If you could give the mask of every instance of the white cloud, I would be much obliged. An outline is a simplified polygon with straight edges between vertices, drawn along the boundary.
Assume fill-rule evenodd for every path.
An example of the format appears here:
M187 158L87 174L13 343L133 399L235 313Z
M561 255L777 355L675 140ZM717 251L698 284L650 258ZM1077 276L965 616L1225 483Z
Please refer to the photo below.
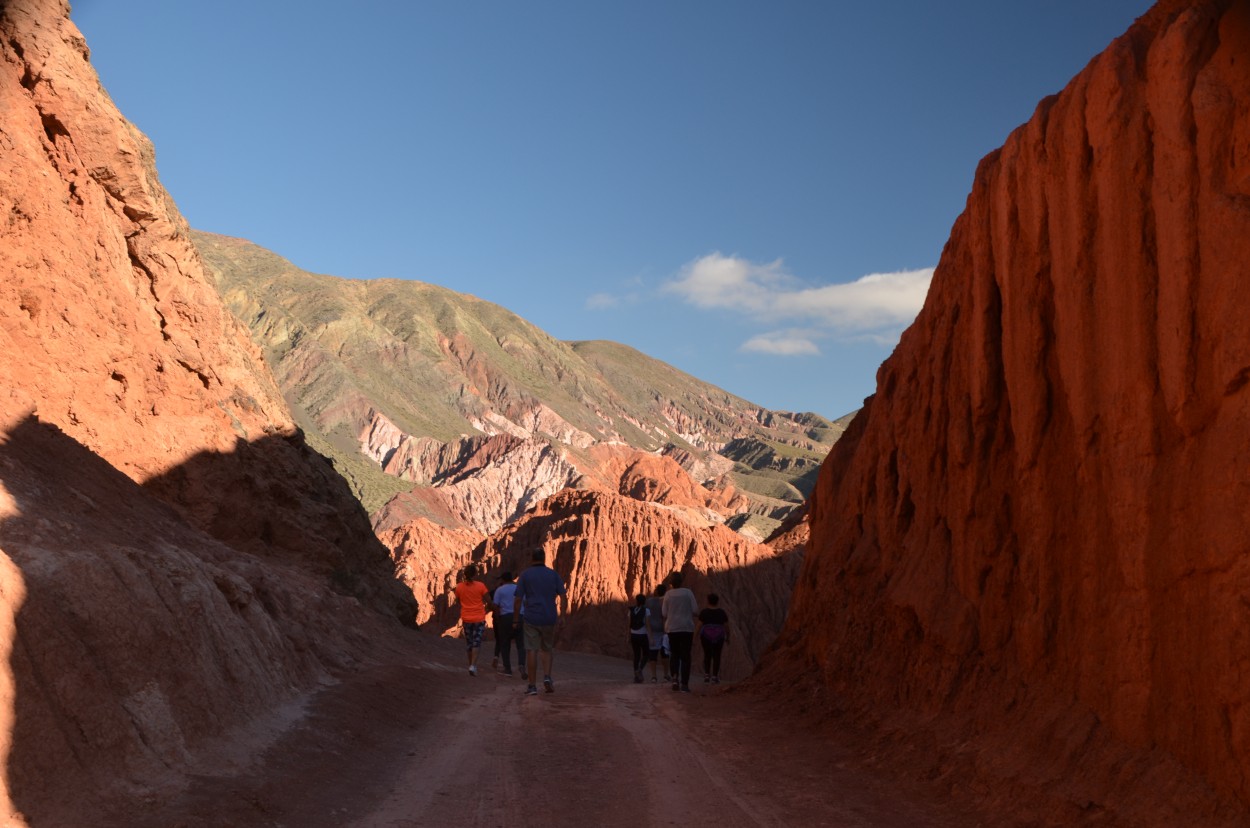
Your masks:
M739 351L785 356L820 355L820 350L813 340L815 337L806 332L775 331L755 336L748 340L740 346Z
M602 292L594 294L587 298L585 304L585 308L589 310L603 310L615 307L620 304L620 300L611 294Z
M773 295L772 313L783 318L805 318L818 321L833 329L848 332L863 332L887 328L902 328L911 322L922 307L934 270L928 269L871 274L849 283L835 284L789 292L780 292Z
M714 252L687 264L674 280L662 287L665 293L675 294L697 308L734 310L760 323L799 322L815 328L804 332L776 331L753 337L742 346L742 350L787 355L820 353L813 340L825 336L894 342L922 307L933 272L933 268L866 275L852 282L808 287L786 271L781 260L760 264Z
M797 285L796 281L783 271L781 259L769 264L758 265L736 257L725 257L717 252L703 257L685 266L678 279L665 285L663 291L678 294L697 307L706 308L724 308L754 313L766 313L773 303L774 297Z

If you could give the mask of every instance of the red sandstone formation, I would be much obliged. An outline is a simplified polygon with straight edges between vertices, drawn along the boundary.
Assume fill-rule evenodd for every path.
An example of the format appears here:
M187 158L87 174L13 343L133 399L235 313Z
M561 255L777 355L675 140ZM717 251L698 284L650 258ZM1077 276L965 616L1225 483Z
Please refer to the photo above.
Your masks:
M327 464L306 448L255 346L222 304L189 239L185 222L157 180L151 144L116 111L97 81L84 40L67 17L67 5L49 0L22 0L4 6L4 44L0 98L6 145L0 160L0 195L8 207L0 253L0 385L18 395L14 405L32 410L167 500L197 525L225 541L255 553L312 562L366 599L399 608L386 585L385 553L371 539L368 523Z
M712 490L700 484L669 454L653 454L621 445L598 445L590 450L591 461L582 469L587 479L582 485L618 493L638 500L705 510L711 519L723 518L749 508L749 502L729 484Z
M1072 800L1037 821L1083 819L1105 806L1135 825L1162 823L1190 793L1179 767L1198 773L1217 789L1250 804L1250 565L1246 500L1250 490L1250 278L1250 5L1232 0L1159 3L980 164L966 210L954 226L923 311L880 372L877 392L826 460L811 506L811 543L789 621L765 678L810 665L823 695L876 721L899 721L944 743L934 763L965 757L986 780L989 800L1012 787L1053 787ZM1195 796L1184 824L1197 824L1206 816Z
M0 5L0 274L0 650L0 723L6 766L0 803L6 824L85 825L113 795L133 796L176 785L207 740L249 724L358 656L383 619L359 610L358 599L411 618L412 608L358 504L327 462L307 449L256 349L224 308L187 237L186 225L156 179L151 146L113 107L88 62L87 48L61 0L11 0Z
M394 506L388 504L373 523L396 526L395 515L409 512L416 501L427 505L424 516L451 528L469 527L478 532L489 533L499 530L539 501L568 487L589 488L617 492L639 499L708 510L709 514L725 517L751 509L751 501L724 478L714 481L711 489L699 485L679 462L664 454L645 452L620 442L600 443L576 451L534 437L505 434L465 437L446 443L427 437L417 439L400 431L384 415L374 412L360 438L366 454L375 459L386 473L411 480L423 487L396 497ZM732 461L719 457L731 469Z
M444 596L454 589L460 569L472 560L472 554L484 538L480 533L468 528L453 529L423 517L416 517L393 529L379 531L378 535L383 544L390 549L397 564L397 573L417 599L416 623L423 624L435 616L436 596Z

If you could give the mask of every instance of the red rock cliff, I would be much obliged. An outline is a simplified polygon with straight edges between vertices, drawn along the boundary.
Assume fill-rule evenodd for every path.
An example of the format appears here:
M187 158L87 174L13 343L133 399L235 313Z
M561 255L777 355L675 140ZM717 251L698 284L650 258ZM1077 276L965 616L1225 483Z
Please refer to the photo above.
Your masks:
M396 624L362 609L358 600L411 618L415 610L359 505L325 460L307 449L254 347L223 307L187 238L186 226L157 180L150 144L118 114L99 84L64 1L7 0L0 5L0 755L0 823L16 825L124 824L106 816L110 803L156 802L176 789L216 737L255 723L338 669L347 669Z
M809 554L773 666L812 664L823 688L859 710L909 710L923 717L957 716L980 734L1053 727L1060 710L1087 723L1048 741L1069 779L1099 733L1132 750L1154 751L1250 804L1250 440L1250 3L1160 2L980 164L967 205L944 251L923 311L879 373L877 393L829 456L812 499Z
M384 550L374 540L367 520L326 462L306 448L256 347L225 308L190 241L188 228L157 177L151 143L114 108L89 62L87 45L68 17L68 4L54 0L12 0L0 6L0 199L0 394L0 413L29 411L59 428L170 503L197 526L239 549L314 566L360 598L401 611Z

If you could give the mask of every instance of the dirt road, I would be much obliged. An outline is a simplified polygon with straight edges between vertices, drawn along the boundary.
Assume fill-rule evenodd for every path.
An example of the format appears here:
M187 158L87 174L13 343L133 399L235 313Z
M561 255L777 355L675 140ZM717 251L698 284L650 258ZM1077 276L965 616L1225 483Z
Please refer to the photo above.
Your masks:
M746 826L970 826L980 820L863 768L849 749L729 684L693 684L693 694L676 693L663 683L634 684L626 662L597 656L557 653L554 693L527 698L522 680L495 673L486 665L477 678L467 675L459 642L434 639L409 658L365 668L308 698L302 718L248 763L234 764L197 777L189 788L118 817L118 824L201 828L227 826L350 826L354 828L411 828L415 826L689 825Z

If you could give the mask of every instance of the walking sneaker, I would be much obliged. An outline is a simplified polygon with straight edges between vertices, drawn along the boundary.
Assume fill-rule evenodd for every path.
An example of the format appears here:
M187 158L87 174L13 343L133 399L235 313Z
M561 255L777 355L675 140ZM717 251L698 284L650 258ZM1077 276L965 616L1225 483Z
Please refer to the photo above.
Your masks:
M525 691L525 695L530 696L534 696L538 695L538 691L536 685L531 684L527 686Z
M468 671L470 676L476 676L477 672L476 670L476 666L469 666Z
M523 669L521 673L521 678L524 680L528 681L529 677L527 672Z
M682 685L680 688L680 692L687 693L688 693L692 692L688 686L689 685Z
M550 693L554 693L554 688L552 680L550 676L544 676L543 683L545 692Z
M706 673L703 678L704 683L709 683L711 680L710 676Z
M643 683L643 674L641 670L635 670L634 677L634 683Z
M503 670L505 671L501 671L503 675L510 677L514 675L512 670Z
M492 668L497 668L499 663L499 659L498 657L494 657L492 658L492 662L491 664Z
M651 683L658 683L657 678L658 677L653 676L651 679Z
M681 688L678 682L674 681L671 686L673 691L677 691Z
M713 676L711 680L712 684L719 684L720 680L718 676Z

